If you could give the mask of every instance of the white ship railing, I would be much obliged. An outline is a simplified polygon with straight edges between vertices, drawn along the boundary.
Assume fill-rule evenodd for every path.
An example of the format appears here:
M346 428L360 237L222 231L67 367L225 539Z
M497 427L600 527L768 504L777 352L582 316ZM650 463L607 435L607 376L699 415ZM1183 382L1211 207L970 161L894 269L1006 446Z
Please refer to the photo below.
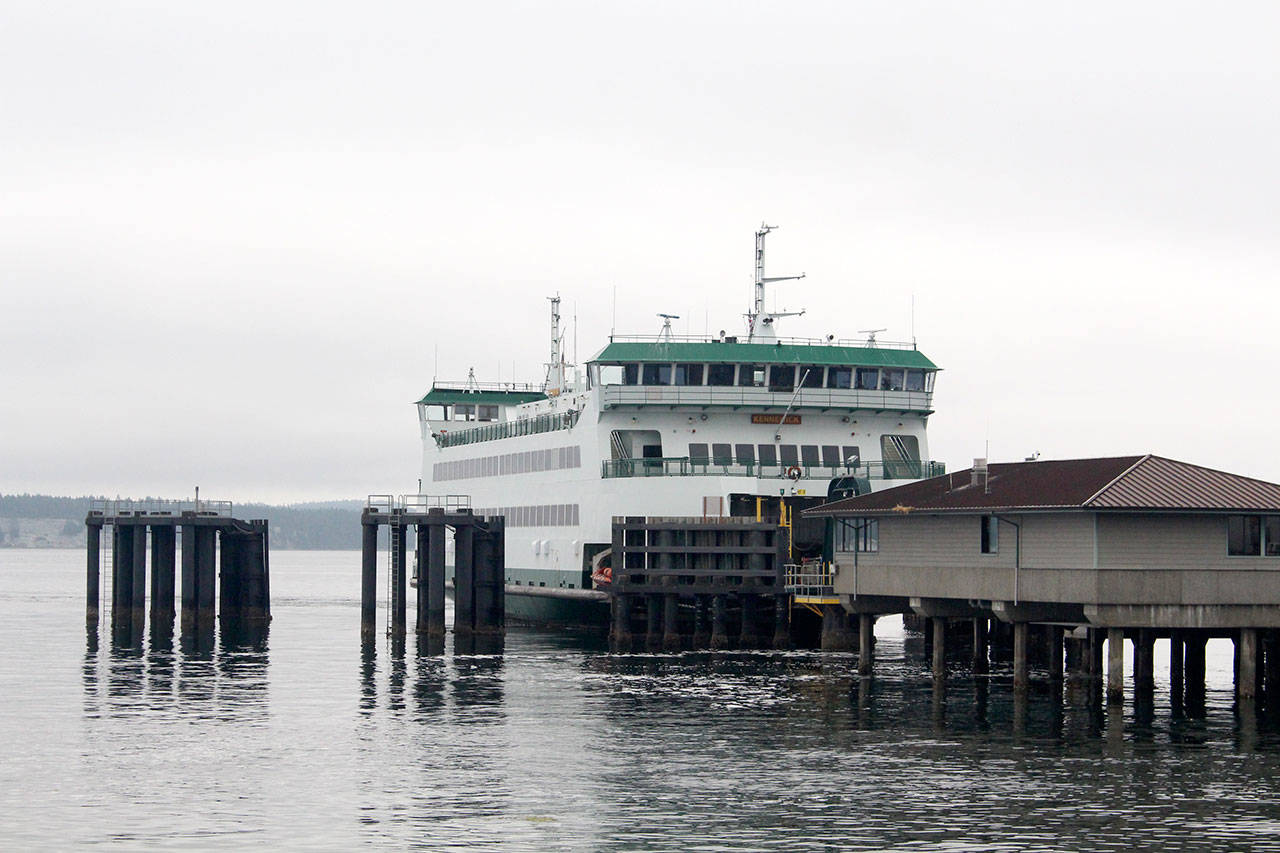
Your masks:
M662 477L679 476L737 476L764 479L833 479L839 477L856 477L874 480L913 480L939 476L946 474L945 463L923 460L914 460L895 462L871 462L854 465L773 464L749 463L738 464L696 460L686 457L664 457L660 458L632 458L602 461L602 478Z
M775 391L762 387L730 386L657 386L606 385L601 387L601 403L604 408L627 405L749 406L759 408L785 408L794 394L791 410L815 408L828 409L861 409L927 413L932 411L932 392L924 391L861 390L847 389L802 389L798 392Z
M821 603L833 603L837 601L834 591L835 564L815 559L798 564L786 564L785 569L785 590L802 602L817 600Z
M128 516L157 516L161 517L178 516L188 513L213 517L230 517L234 514L232 501L149 499L136 500L128 499L92 499L90 505L90 513L105 517Z
M906 350L917 350L917 345L913 342L886 341L861 339L849 339L793 337L782 337L767 339L747 340L745 335L728 337L724 340L704 335L652 335L616 334L610 336L610 342L661 343L697 343L701 344L718 343L746 343L774 345L778 344L800 346L832 346L858 348Z

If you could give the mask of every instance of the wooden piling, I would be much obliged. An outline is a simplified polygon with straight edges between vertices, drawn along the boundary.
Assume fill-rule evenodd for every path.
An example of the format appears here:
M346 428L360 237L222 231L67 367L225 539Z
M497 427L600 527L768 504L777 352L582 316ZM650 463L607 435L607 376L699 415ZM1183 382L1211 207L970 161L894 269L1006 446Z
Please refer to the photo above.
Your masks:
M712 597L712 607L711 611L712 619L710 646L712 650L721 650L729 648L729 641L727 627L727 596L723 594L717 594Z
M377 582L377 555L378 525L365 519L362 524L361 600L361 634L366 637L373 637L376 632ZM185 576L185 549L184 551L184 578Z
M626 654L631 652L633 647L633 639L631 630L632 596L621 594L612 596L611 602L612 614L612 639L613 651L620 654Z
M112 624L113 634L131 627L132 615L133 552L134 540L131 527L113 523L112 550Z
M661 596L655 594L645 595L646 617L645 651L651 653L660 651L662 647L662 623L663 609Z
M774 650L786 650L794 647L792 639L790 622L791 610L790 597L786 595L775 595L774 600L774 623L773 646Z
M86 553L87 557L86 578L86 624L96 629L100 619L101 577L100 560L102 528L100 524L86 523Z
M710 644L710 600L707 595L701 594L694 597L694 628L691 643L692 648L697 649L708 648Z
M679 652L682 648L682 640L678 624L678 616L679 596L673 593L667 593L662 596L663 602L663 626L662 647L665 652Z

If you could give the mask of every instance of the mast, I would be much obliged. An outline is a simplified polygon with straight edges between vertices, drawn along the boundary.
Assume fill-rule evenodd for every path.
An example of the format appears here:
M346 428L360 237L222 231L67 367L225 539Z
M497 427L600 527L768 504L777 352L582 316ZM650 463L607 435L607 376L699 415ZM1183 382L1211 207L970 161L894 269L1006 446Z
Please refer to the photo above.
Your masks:
M747 314L748 324L748 341L760 338L774 338L773 322L776 318L802 315L805 311L793 312L765 312L765 285L771 283L805 278L805 273L794 276L768 277L765 274L765 239L768 233L777 228L763 223L755 234L755 276L753 309Z
M551 304L551 359L549 363L546 381L546 393L551 396L556 396L565 390L565 363L562 351L562 336L560 330L560 296L548 297Z

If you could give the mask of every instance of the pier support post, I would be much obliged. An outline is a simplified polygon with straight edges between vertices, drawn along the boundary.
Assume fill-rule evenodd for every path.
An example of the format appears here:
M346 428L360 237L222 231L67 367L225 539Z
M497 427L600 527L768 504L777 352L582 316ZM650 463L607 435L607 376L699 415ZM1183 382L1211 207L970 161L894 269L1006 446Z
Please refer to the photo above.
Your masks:
M1185 691L1184 664L1185 658L1185 645L1182 632L1178 630L1172 630L1170 638L1170 685L1169 692L1171 703L1171 711L1176 715L1180 715L1183 711Z
M932 676L937 681L945 681L946 671L946 655L947 621L946 617L934 617L929 620L932 627Z
M171 631L175 613L176 528L172 526L158 526L151 527L151 557L152 561L151 590L151 622L153 634L158 630L165 630L165 625Z
M1204 716L1205 704L1205 659L1207 636L1198 629L1184 633L1185 659L1185 705L1188 716Z
M790 599L789 595L775 595L774 600L774 625L773 646L774 650L785 650L793 648L790 626L790 618L791 612Z
M1236 681L1236 693L1238 698L1251 700L1256 698L1259 672L1258 663L1258 654L1259 646L1257 629L1251 628L1241 628L1236 641L1239 663Z
M182 630L186 631L194 625L197 604L196 597L196 526L191 524L182 524L181 529L181 571L180 614Z
M195 561L196 595L196 611L195 616L197 629L210 628L215 621L216 585L216 576L217 532L215 528L206 526L195 526L196 548Z
M859 658L858 671L860 676L872 676L874 669L874 647L875 643L874 626L877 617L873 614L862 613L858 615L859 625Z
M1061 682L1064 677L1064 629L1057 625L1049 625L1048 630L1049 662L1049 674L1052 681Z
M1280 709L1280 651L1280 631L1273 629L1268 631L1263 642L1264 655L1262 664L1260 668L1264 673L1262 681L1262 693L1270 711L1274 713Z
M1154 691L1155 684L1154 675L1154 635L1152 630L1147 628L1140 628L1133 641L1134 647L1134 683L1135 691L1148 694Z
M473 541L475 570L474 591L474 631L478 634L502 634L505 630L505 547L504 519L501 515L486 518L484 526L476 529Z
M241 615L243 584L241 574L240 552L242 543L240 538L227 529L220 530L221 546L219 550L220 615L225 619L238 620Z
M1012 625L1013 643L1013 686L1016 691L1026 691L1029 685L1029 665L1028 654L1029 625L1025 622L1017 622Z
M692 640L692 648L697 649L707 648L710 644L710 604L707 595L696 595L694 601L694 630Z
M362 524L361 600L361 634L369 638L376 633L377 573L377 552L378 526L367 521ZM186 532L184 527L184 609L186 598L185 588L186 566Z
M1107 635L1107 650L1108 654L1107 671L1107 704L1122 704L1124 695L1123 660L1123 651L1124 633L1122 628L1109 628Z
M146 576L147 540L147 526L143 524L136 524L129 527L133 539L132 552L131 617L131 625L136 633L140 636L145 621L147 580Z
M841 605L823 604L822 609L821 649L825 651L852 651L852 640L849 629L848 620L849 615Z
M759 649L764 645L760 627L760 619L759 606L761 598L753 593L746 593L739 596L741 619L738 649Z
M113 523L112 550L112 628L114 633L131 627L132 588L133 574L133 539L131 527Z
M429 524L417 526L420 533L424 526L430 530L427 546L427 632L429 636L444 637L446 629L445 559L446 549L444 511L442 507L431 507L428 512ZM423 572L419 568L419 585L423 583Z
M102 526L94 524L86 524L86 551L87 561L86 584L86 621L88 626L96 629L99 623L100 615L100 595L101 578L100 559Z
M663 626L662 649L667 652L679 652L682 647L682 640L678 623L679 596L673 593L668 593L662 596L663 602Z
M475 590L477 570L475 559L475 527L470 524L459 524L454 527L455 560L454 579L454 623L453 627L455 635L473 632L476 624L475 611Z
M972 671L976 674L986 674L989 670L988 647L988 621L986 617L975 617L972 623L973 638L972 643Z
M662 647L662 636L661 632L663 611L662 597L656 594L645 595L646 603L646 627L645 650L651 653L660 651Z
M613 630L612 634L614 652L620 654L626 654L632 651L633 636L631 632L632 604L632 597L624 594L614 594L611 601Z
M710 644L711 649L716 650L728 649L729 645L727 626L727 598L725 594L715 594L712 599L712 607L711 611L712 621Z

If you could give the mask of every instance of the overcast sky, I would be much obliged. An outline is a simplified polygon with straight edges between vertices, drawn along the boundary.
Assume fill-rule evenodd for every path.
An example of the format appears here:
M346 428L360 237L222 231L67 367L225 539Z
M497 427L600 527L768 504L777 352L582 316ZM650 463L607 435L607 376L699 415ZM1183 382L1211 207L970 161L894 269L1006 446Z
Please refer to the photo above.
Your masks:
M657 332L657 311L680 314L679 331L738 329L751 298L753 231L763 219L782 228L770 237L770 273L807 272L806 280L779 286L778 307L809 310L783 334L847 336L885 326L881 339L909 339L913 327L922 350L942 367L929 428L932 457L962 469L989 444L993 461L1150 452L1280 482L1280 334L1280 7L1273 3L663 3L280 3L68 2L8 0L0 43L0 492L180 496L287 501L415 491L421 454L413 402L439 377L540 381L548 348L547 296L559 291L581 361L605 343L615 308L618 332Z

